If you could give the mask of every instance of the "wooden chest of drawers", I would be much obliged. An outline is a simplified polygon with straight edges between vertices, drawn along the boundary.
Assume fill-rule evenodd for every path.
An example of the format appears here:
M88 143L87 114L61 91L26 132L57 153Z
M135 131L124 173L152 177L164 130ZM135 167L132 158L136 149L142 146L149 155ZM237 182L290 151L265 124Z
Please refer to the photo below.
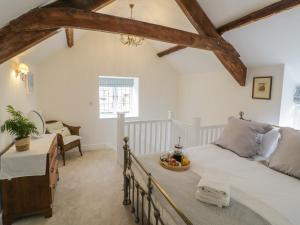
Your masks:
M46 217L52 217L52 205L54 198L55 190L59 175L58 172L57 147L57 138L55 135L47 153L46 170L46 174L42 176L34 176L22 177L14 178L10 180L5 180L1 181L2 211L3 209L2 216L3 225L10 225L15 220L22 217L38 214L42 214Z

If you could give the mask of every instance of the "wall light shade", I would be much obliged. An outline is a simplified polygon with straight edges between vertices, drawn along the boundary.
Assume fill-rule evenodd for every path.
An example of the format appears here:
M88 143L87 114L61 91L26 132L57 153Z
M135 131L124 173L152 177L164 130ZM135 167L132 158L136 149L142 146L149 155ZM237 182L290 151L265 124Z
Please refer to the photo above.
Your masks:
M20 77L23 81L26 80L27 76L27 75L29 72L29 68L26 64L22 63L20 65L19 63L16 73L17 77L20 76Z

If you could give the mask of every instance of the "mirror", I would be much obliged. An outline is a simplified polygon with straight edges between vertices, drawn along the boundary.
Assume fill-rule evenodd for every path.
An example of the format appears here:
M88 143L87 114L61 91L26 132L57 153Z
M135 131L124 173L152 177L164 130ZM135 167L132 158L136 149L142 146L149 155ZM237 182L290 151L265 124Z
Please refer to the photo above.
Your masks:
M33 135L33 137L40 137L44 135L46 131L46 124L44 118L41 113L40 113L37 111L33 110L28 113L28 119L33 123L34 123L37 128L39 134L37 135Z

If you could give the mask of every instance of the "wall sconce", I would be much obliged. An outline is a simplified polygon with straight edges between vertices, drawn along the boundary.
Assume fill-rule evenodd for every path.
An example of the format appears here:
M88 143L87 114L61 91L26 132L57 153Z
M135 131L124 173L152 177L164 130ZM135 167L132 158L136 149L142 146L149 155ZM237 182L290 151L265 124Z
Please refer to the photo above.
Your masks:
M26 64L22 63L20 64L19 64L16 70L16 77L20 77L24 82L27 78L27 76L29 72L29 68Z

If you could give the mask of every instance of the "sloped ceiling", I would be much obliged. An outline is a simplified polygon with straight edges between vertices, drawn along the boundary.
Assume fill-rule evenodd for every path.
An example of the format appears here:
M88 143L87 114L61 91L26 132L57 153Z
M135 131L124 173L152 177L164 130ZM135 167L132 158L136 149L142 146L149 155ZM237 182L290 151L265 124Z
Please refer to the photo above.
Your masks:
M4 0L0 0L0 27L4 26L11 20L34 8L49 2L49 0Z
M229 31L222 36L231 43L232 43L240 54L243 61L249 67L259 66L269 64L288 64L296 73L300 71L300 31L298 21L300 21L300 7L281 13L235 30ZM177 5L174 0L157 0L153 1L145 0L117 0L100 11L104 13L124 17L129 17L129 9L128 4L132 2L136 4L134 11L135 19L176 28L192 32L196 32L195 30ZM214 24L217 27L275 2L274 0L198 0L198 1ZM225 71L223 67L212 53L196 49L187 48L165 57L181 74L190 74L220 71ZM1 1L0 16L0 25L2 26L12 19L25 12L33 8L46 3L46 0L29 0L23 1L17 0ZM37 62L57 50L66 47L66 42L64 32L60 33L35 47L30 50L23 55ZM163 43L155 41L150 41L153 46L158 52L172 46L171 44ZM84 31L76 31L77 38L84 34Z

